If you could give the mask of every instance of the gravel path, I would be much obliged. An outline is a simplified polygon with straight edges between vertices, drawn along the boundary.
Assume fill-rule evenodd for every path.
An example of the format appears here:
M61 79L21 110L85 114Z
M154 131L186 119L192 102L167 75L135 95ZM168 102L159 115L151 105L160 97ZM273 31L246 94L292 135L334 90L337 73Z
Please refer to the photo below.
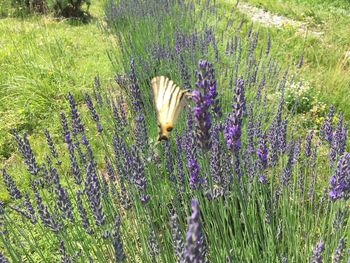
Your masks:
M257 22L263 25L268 26L273 26L281 28L286 28L291 27L296 29L299 33L303 34L307 33L317 37L321 37L325 32L312 30L308 28L307 23L299 21L280 15L275 14L271 12L265 10L243 2L239 2L237 5L238 11L248 16L253 22ZM225 0L228 2L236 2L233 0Z

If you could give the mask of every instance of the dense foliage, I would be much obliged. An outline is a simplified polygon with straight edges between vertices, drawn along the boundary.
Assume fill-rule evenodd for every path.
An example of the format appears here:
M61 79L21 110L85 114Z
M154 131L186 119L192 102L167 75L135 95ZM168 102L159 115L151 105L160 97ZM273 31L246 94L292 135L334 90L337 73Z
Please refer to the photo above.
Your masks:
M349 234L347 201L350 189L350 154L346 152L347 126L331 106L320 130L311 130L303 133L290 123L293 113L308 106L298 100L286 104L286 83L297 82L297 70L283 70L271 57L269 39L259 50L257 33L250 30L245 38L224 35L219 26L231 27L235 24L229 13L219 14L213 1L111 1L106 6L106 19L111 31L118 35L120 50L109 56L115 65L127 75L116 75L117 87L105 87L95 78L93 95L86 94L84 105L78 106L72 94L68 94L69 112L61 112L62 137L67 149L58 150L48 131L45 131L48 154L43 161L35 156L26 134L21 135L14 129L13 134L31 179L31 189L18 189L7 166L1 172L12 202L0 203L0 220L1 260L38 262L42 261L57 262L87 261L106 262L225 262L249 261L254 262L322 262L342 262ZM158 74L169 76L182 86L193 90L193 100L185 110L175 128L169 141L156 144L156 124L149 79ZM271 94L280 94L277 103L268 96ZM236 19L238 33L241 26L240 19ZM301 85L290 85L297 89Z

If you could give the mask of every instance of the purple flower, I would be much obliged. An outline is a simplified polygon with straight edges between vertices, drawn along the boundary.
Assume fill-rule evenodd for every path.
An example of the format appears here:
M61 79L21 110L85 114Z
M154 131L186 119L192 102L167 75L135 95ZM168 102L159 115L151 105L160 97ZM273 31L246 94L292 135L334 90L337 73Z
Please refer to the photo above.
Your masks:
M333 176L331 176L330 181L330 187L329 196L332 200L336 200L342 198L348 199L350 195L350 168L349 164L350 158L350 153L345 153L344 155L339 158L336 170Z
M189 137L188 144L187 142L186 149L187 165L189 172L189 184L192 189L198 187L201 182L199 175L200 169L199 165L196 158L196 150L192 137Z
M56 201L59 209L61 210L63 218L69 218L73 223L74 221L72 204L68 196L68 192L66 190L60 183L59 176L56 169L51 167L50 170L50 175L55 185Z
M75 148L72 142L71 141L67 144L68 152L69 152L70 166L71 172L73 175L75 183L79 185L81 184L82 180L81 172L79 166L74 152L74 148Z
M268 153L268 149L266 145L266 143L265 136L261 136L263 137L261 138L258 147L257 152L256 152L259 159L260 165L261 163L261 168L264 169L267 167L267 163L268 159L267 160Z
M325 116L323 125L322 126L320 132L321 137L330 143L332 142L333 136L333 122L334 112L335 110L333 105L331 105L330 108L329 113Z
M202 225L200 215L200 211L197 199L192 199L191 206L192 212L188 222L188 228L186 236L186 240L183 253L183 262L194 263L202 263L206 262L205 255L206 257L206 248L205 246L204 235L202 231Z
M47 206L43 204L43 203L42 199L37 189L34 184L31 184L32 188L33 189L37 205L37 209L41 219L42 223L47 227L53 231L53 232L58 233L61 227L57 221L55 219L50 213Z
M80 215L80 217L82 221L82 225L84 229L85 229L88 234L93 234L93 230L90 227L89 219L88 218L87 213L84 207L81 196L82 196L82 193L79 191L78 190L76 194L77 200L77 205L78 211Z
M175 211L176 210L172 210L170 224L171 224L172 238L173 248L175 253L176 259L177 262L181 262L182 252L184 248L183 239L182 235L178 221L178 217Z
M204 149L209 149L211 145L209 131L211 127L211 124L208 103L203 96L198 90L194 90L192 93L192 99L195 103L195 105L193 109L195 119L196 135L197 136L200 147Z
M141 112L141 110L143 107L141 95L141 92L137 82L135 65L134 61L132 58L130 65L131 69L130 76L129 76L131 84L130 86L130 90L133 108L134 112Z
M70 93L69 92L67 97L69 102L71 118L72 122L72 133L74 136L81 132L83 133L84 131L85 130L80 118L76 104L76 103L72 94Z
M132 179L137 189L140 193L140 199L142 203L145 203L149 201L150 197L146 192L147 185L143 163L142 163L138 152L136 147L134 145L131 150L132 156Z
M0 250L0 262L3 263L9 263L8 259L4 256L2 252Z
M122 240L120 234L120 224L121 226L120 217L116 215L115 219L113 235L113 245L115 253L115 262L123 262L125 259L125 253L124 255Z
M71 263L71 258L67 253L65 247L64 241L62 239L60 242L60 246L59 250L61 255L61 263Z
M85 96L85 101L88 107L91 114L92 118L96 123L98 132L102 132L102 127L100 123L100 120L99 116L96 111L94 107L93 103L90 96L86 93Z
M230 150L233 149L237 151L241 148L241 133L242 115L244 100L243 94L244 82L242 78L237 80L235 90L234 101L232 105L234 111L230 113L226 120L224 131L224 135L228 149Z
M321 263L323 262L321 253L322 254L325 248L325 245L323 240L322 240L318 243L317 243L312 252L312 254L311 263Z
M307 135L306 139L305 140L304 150L304 154L306 157L310 157L311 155L311 144L314 132L312 129Z
M145 152L148 148L148 132L147 127L144 116L141 111L139 112L138 112L136 117L135 120L135 127L136 125L135 132L136 144L138 148L143 149L144 149Z
M345 244L344 238L343 237L339 239L338 245L335 250L333 256L333 263L341 263L343 258L343 255Z
M20 138L20 137L15 129L13 129L12 132L18 145L25 163L30 174L35 175L40 171L40 169L36 162L34 154L31 147L26 133L23 133L23 138Z
M101 94L101 85L100 81L99 76L95 76L94 79L94 95L95 99L100 106L104 105L103 104L103 100Z
M64 142L67 143L71 141L70 134L69 130L68 125L67 119L63 111L62 113L61 111L60 115L61 123L63 134Z
M22 203L26 208L27 211L31 217L30 221L34 224L37 222L35 215L35 211L33 206L31 202L27 193L24 193L24 198L25 198L23 202Z
M58 158L58 154L55 147L49 132L46 128L44 133L47 140L47 143L49 147L51 153L53 157L57 159Z
M93 212L94 219L97 226L103 225L105 222L105 216L103 212L102 207L100 188L100 184L93 164L91 160L90 160L87 165L86 175L85 190L87 194L90 207Z
M7 172L5 169L2 169L3 179L10 196L13 199L20 199L22 196L20 191L15 184L15 183L12 178Z

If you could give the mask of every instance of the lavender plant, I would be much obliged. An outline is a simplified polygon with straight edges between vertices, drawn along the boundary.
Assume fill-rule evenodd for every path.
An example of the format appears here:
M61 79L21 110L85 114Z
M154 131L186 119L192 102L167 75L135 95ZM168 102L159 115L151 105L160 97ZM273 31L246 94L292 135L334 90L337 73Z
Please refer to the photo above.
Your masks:
M27 169L25 176L31 183L31 189L22 189L11 178L18 168L7 166L3 173L4 183L11 199L0 203L0 259L4 261L56 262L226 262L286 262L291 260L321 262L339 261L350 237L347 215L349 190L349 155L346 143L347 127L343 118L334 128L335 108L331 109L320 132L315 130L307 134L294 130L288 118L283 92L285 83L291 76L280 68L271 56L269 39L265 48L258 41L258 35L251 26L248 36L241 40L238 33L228 41L221 38L221 32L215 27L204 26L198 22L213 18L218 23L232 24L225 21L216 1L141 1L135 0L115 2L111 0L106 7L106 17L110 26L123 26L117 36L122 54L117 58L129 78L121 95L108 93L105 83L95 80L97 96L85 95L88 112L83 111L85 106L76 104L72 94L68 94L69 109L61 114L62 134L61 141L67 147L55 147L48 132L46 137L51 155L46 159L33 153L28 135L21 136L15 131L14 136ZM151 93L148 81L156 74L167 74L179 83L193 89L194 100L187 105L187 114L180 115L175 138L170 138L165 146L151 143L156 135L155 115L152 106ZM278 90L281 96L277 105L273 104L268 95ZM52 162L50 156L61 159L62 163ZM127 107L121 106L125 100L129 103ZM128 30L137 24L134 31Z

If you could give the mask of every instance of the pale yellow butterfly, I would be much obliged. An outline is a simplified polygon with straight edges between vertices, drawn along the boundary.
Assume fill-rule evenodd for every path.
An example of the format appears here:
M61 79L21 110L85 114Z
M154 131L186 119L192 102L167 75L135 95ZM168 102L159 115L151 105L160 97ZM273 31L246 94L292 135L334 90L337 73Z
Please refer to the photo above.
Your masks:
M169 133L173 128L175 122L181 110L185 104L186 98L188 96L190 96L190 90L184 90L177 86L173 81L168 78L164 76L158 76L151 79L151 84L153 91L155 107L157 112L157 118L159 133L158 141L164 140L168 140Z

